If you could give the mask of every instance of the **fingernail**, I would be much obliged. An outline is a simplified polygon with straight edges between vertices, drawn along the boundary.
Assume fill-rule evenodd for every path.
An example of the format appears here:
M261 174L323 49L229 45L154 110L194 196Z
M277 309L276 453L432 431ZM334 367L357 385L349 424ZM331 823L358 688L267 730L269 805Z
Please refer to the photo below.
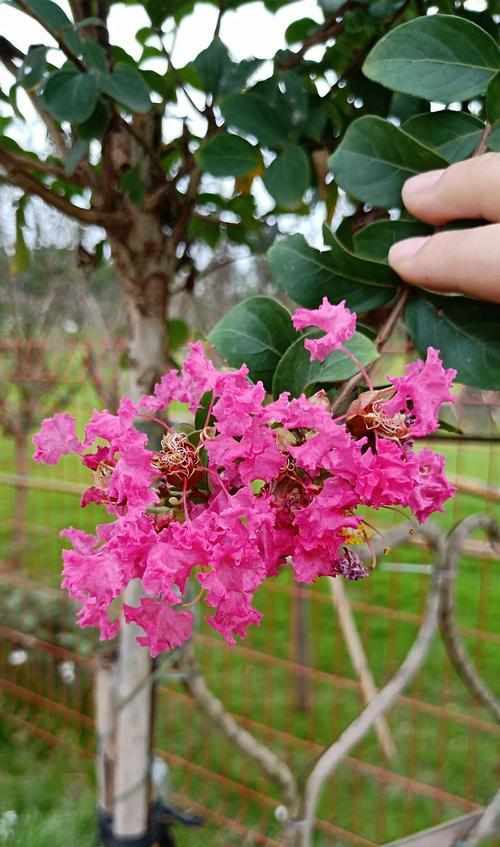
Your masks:
M419 237L414 237L402 240L394 244L390 249L388 257L389 264L397 264L401 261L405 261L414 257L428 240L429 240L430 236L423 236Z
M444 173L444 169L439 169L422 173L408 179L404 185L404 192L411 192L409 193L428 191L434 187Z

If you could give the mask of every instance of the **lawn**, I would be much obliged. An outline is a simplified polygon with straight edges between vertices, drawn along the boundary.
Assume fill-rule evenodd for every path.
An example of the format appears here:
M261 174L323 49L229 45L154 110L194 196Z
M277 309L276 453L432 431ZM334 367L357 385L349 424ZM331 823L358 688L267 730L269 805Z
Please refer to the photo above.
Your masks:
M377 845L468 810L456 798L484 804L493 792L497 781L498 741L487 712L474 704L447 661L442 644L437 637L424 668L389 719L398 754L387 775L375 734L371 734L341 768L323 795L320 816L339 828L335 835L318 833L316 845L342 847L352 843L342 829ZM355 717L361 705L354 674L324 581L304 591L305 628L301 650L308 654L308 707L300 707L297 693L303 679L291 663L298 657L293 635L299 600L286 571L258 595L257 605L264 613L264 621L240 647L229 649L201 620L197 651L210 684L232 713L301 772L310 758ZM180 684L166 681L161 689L156 743L171 765L174 790L218 815L219 824L210 823L202 833L179 829L179 844L230 845L243 843L242 836L224 829L224 822L242 821L248 829L271 835L278 830L272 811L279 798L272 786L206 722ZM71 767L65 753L50 753L7 724L3 736L0 816L11 807L20 815L7 845L93 845L93 794L90 769L78 756ZM381 686L396 669L414 638L429 579L428 573L383 569L392 565L429 564L427 550L406 545L390 552L369 580L347 587L376 683ZM79 511L77 494L33 489L28 492L29 546L21 555L25 574L48 585L57 586L62 543L57 530L72 524L90 531L104 516L95 506ZM463 558L457 593L461 626L486 632L486 639L470 633L465 640L490 685L498 689L498 649L500 629L500 586L490 559ZM2 596L2 622L80 653L91 655L95 642L91 634L78 632L72 625L73 610L37 590L30 593L5 584ZM59 663L28 648L28 661L4 671L17 685L57 700L76 712L91 713L90 681L84 665L76 667L77 685L63 683ZM473 443L466 446L450 441L438 448L446 454L449 473L492 483L499 478L500 453L495 446ZM29 473L46 482L85 482L86 475L76 459L68 457L55 469L30 464ZM0 487L5 519L0 530L0 559L7 560L12 552L12 521L16 509L14 487ZM436 520L446 529L471 512L485 508L480 499L461 493ZM71 408L81 425L96 401L90 389L83 387ZM58 735L68 731L67 720L38 714L37 723ZM13 472L12 445L5 441L0 450L0 472ZM371 516L380 528L391 525L397 517L389 511ZM39 758L47 761L39 780ZM456 719L439 710L443 707L456 715ZM9 708L15 707L10 693Z

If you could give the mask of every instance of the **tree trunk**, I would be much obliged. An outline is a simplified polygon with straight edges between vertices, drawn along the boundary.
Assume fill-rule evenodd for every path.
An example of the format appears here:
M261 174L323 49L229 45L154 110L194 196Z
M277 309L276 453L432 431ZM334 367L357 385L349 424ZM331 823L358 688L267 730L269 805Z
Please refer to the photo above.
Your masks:
M147 649L137 644L136 636L143 633L136 625L123 622L118 656L116 685L118 706L116 725L116 749L114 813L114 835L118 837L145 835L147 831L149 807L152 799L151 776L151 758L153 735L152 717L154 690L149 678L152 670L152 663ZM111 241L115 266L123 286L128 310L130 329L129 355L131 399L136 400L144 393L149 393L166 369L167 338L166 325L166 312L168 289L168 253L165 238L157 221L146 215L138 217L126 245ZM142 592L141 584L135 580L126 590L124 600L128 605L138 605Z

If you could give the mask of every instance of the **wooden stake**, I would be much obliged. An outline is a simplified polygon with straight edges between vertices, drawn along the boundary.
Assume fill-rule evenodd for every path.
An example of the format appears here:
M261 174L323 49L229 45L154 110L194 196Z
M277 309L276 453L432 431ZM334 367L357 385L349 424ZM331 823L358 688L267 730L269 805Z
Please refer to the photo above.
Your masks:
M150 796L151 722L152 702L151 660L147 649L137 644L135 636L143 634L141 629L134 624L123 623L117 671L117 694L118 712L116 724L116 759L113 833L117 837L145 835L147 831ZM125 593L125 602L131 605L138 605L142 590L139 580L130 583Z
M116 703L114 687L116 661L116 657L108 654L100 654L97 658L97 667L95 681L95 712L98 749L97 756L97 803L99 808L111 815L113 814L114 791L115 741L115 721Z
M360 681L361 689L365 703L369 703L378 692L372 675L355 621L350 603L340 576L335 578L329 578L331 592L338 616L339 624L346 642L353 667ZM377 734L382 751L388 762L398 755L387 722L382 715L374 723L374 727Z

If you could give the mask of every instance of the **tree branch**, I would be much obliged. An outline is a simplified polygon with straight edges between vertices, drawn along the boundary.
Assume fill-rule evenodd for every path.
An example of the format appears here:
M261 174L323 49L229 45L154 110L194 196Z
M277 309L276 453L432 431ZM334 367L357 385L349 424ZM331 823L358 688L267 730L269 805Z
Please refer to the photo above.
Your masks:
M344 30L344 19L339 20L349 9L362 5L354 0L346 0L337 10L334 15L330 17L314 32L306 39L300 49L287 59L278 65L278 69L283 70L290 70L296 67L302 60L306 52L314 45L323 43L340 34Z
M86 72L86 65L67 45L56 30L54 29L39 15L23 0L15 0L16 5L27 15L39 23L42 27L56 42L59 48L72 63L82 72Z
M38 159L32 159L9 151L5 151L8 155L12 163L12 167L16 166L24 171L28 171L32 170L42 174L52 176L72 182L83 187L87 186L87 181L81 179L75 171L69 178L62 166Z
M479 674L468 655L457 626L456 617L455 590L460 554L467 539L474 530L480 528L486 531L492 544L500 541L500 526L492 517L485 515L472 515L463 520L451 533L442 570L442 580L440 589L441 603L439 621L441 632L450 660L456 671L471 692L493 715L496 720L500 722L500 701Z
M7 176L0 176L1 180L30 194L34 194L66 215L83 223L101 226L107 229L117 229L126 226L127 222L122 213L107 213L94 209L86 209L78 207L65 198L44 185L24 171L19 170L18 164L11 159L11 154L0 147L0 163L7 172Z
M26 92L34 108L45 125L49 137L59 154L64 157L68 151L64 135L50 115L40 107L36 93L28 89ZM4 37L0 37L0 60L12 76L16 77L18 69L13 59L25 60L25 55L20 51Z
M181 654L180 667L186 675L184 684L200 708L225 735L246 755L255 760L266 776L280 787L285 802L293 815L296 810L298 803L298 788L294 777L287 764L244 729L240 727L236 721L224 708L223 704L209 689L194 656L193 648L191 646Z

